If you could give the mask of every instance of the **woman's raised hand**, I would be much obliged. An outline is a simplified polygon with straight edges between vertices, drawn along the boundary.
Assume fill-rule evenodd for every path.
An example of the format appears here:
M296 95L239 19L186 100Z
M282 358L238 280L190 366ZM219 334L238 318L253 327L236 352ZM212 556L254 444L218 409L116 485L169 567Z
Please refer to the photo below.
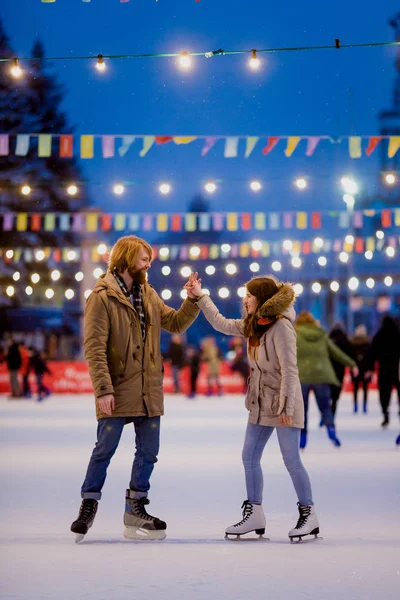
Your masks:
M188 296L193 299L195 299L201 296L202 294L201 283L201 279L198 278L198 273L196 272L194 273L192 272L189 277L189 278L188 282L184 286L187 291Z

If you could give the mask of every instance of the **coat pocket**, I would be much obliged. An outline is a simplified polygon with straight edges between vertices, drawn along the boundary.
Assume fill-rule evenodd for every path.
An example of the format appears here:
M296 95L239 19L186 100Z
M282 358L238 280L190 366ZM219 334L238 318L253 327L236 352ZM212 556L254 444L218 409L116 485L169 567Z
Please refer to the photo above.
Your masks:
M267 416L274 417L279 415L279 401L280 395L279 390L271 388L267 384L263 384L261 388L261 415Z

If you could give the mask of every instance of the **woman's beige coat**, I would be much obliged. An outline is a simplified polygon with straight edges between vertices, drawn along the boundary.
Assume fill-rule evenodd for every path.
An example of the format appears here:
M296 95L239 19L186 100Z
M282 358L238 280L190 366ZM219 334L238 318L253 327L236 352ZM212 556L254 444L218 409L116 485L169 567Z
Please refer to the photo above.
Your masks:
M260 339L260 345L254 349L248 346L248 356L250 368L249 386L245 401L245 405L249 412L249 422L268 426L279 427L279 415L284 414L294 417L292 427L303 428L304 424L304 406L297 366L296 334L293 325L295 318L295 312L293 308L294 293L292 287L288 284L283 284L277 293L263 305L259 311L260 317L279 315L283 315L266 332ZM243 329L244 319L228 319L222 316L213 302L208 296L204 295L197 302L210 324L218 331L227 335L244 336Z

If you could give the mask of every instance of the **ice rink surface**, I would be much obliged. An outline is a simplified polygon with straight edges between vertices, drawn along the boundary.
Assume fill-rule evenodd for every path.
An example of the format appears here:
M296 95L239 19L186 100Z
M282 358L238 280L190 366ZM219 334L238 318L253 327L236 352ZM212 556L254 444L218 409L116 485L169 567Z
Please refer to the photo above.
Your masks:
M344 394L339 403L337 429L343 447L335 448L319 424L315 401L311 401L309 444L301 456L310 475L323 541L291 546L286 535L297 519L296 499L289 476L283 464L275 435L271 438L263 457L265 483L263 504L267 517L267 534L272 541L235 542L223 540L224 528L240 519L240 506L246 496L241 461L241 449L247 417L242 396L188 399L182 396L166 395L166 416L162 418L161 451L152 479L148 512L168 521L167 539L160 542L134 542L122 538L125 489L128 483L133 452L133 425L126 426L119 448L111 464L94 526L79 546L69 528L80 507L80 488L95 439L96 425L92 396L53 396L41 404L0 397L1 455L1 599L122 600L246 600L253 597L275 600L398 600L400 585L400 448L394 445L400 429L397 400L392 399L390 428L383 430L376 392L371 392L368 414L353 414L350 394Z

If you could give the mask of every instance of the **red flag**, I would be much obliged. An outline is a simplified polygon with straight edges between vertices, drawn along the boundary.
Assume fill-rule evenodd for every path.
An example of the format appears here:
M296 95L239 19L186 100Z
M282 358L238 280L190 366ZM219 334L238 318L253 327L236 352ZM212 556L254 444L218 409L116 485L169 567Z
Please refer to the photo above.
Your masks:
M251 228L251 214L249 213L243 213L241 217L241 226L242 230L250 230Z
M60 138L60 157L63 158L71 158L73 155L73 136L71 135L61 135Z
M112 227L112 218L110 214L105 214L101 215L101 230L106 231L110 231Z
M308 240L304 241L303 240L302 247L302 253L305 254L310 254L311 250L311 242Z
M202 247L201 245L200 258L203 259L208 259L209 254L208 250L208 246L204 245Z
M313 212L311 216L311 227L314 229L320 229L322 225L321 220L321 213L319 212Z
M382 138L378 136L373 136L369 138L369 141L368 146L365 151L365 152L367 156L370 156L377 146L381 140Z
M382 213L381 218L382 226L386 228L387 227L391 227L392 223L392 214L391 210L383 210Z
M354 248L356 253L363 253L364 251L364 242L363 238L356 238Z
M32 214L31 219L31 231L40 231L41 227L41 215L39 214Z
M278 137L268 137L267 144L263 149L263 154L266 155L273 149L278 142L280 138Z
M61 250L59 249L54 249L53 254L53 260L56 262L60 262L61 260Z
M156 143L159 144L164 144L169 142L173 140L173 137L171 136L155 136Z
M181 231L182 229L182 220L181 215L177 214L173 214L171 220L171 231Z

